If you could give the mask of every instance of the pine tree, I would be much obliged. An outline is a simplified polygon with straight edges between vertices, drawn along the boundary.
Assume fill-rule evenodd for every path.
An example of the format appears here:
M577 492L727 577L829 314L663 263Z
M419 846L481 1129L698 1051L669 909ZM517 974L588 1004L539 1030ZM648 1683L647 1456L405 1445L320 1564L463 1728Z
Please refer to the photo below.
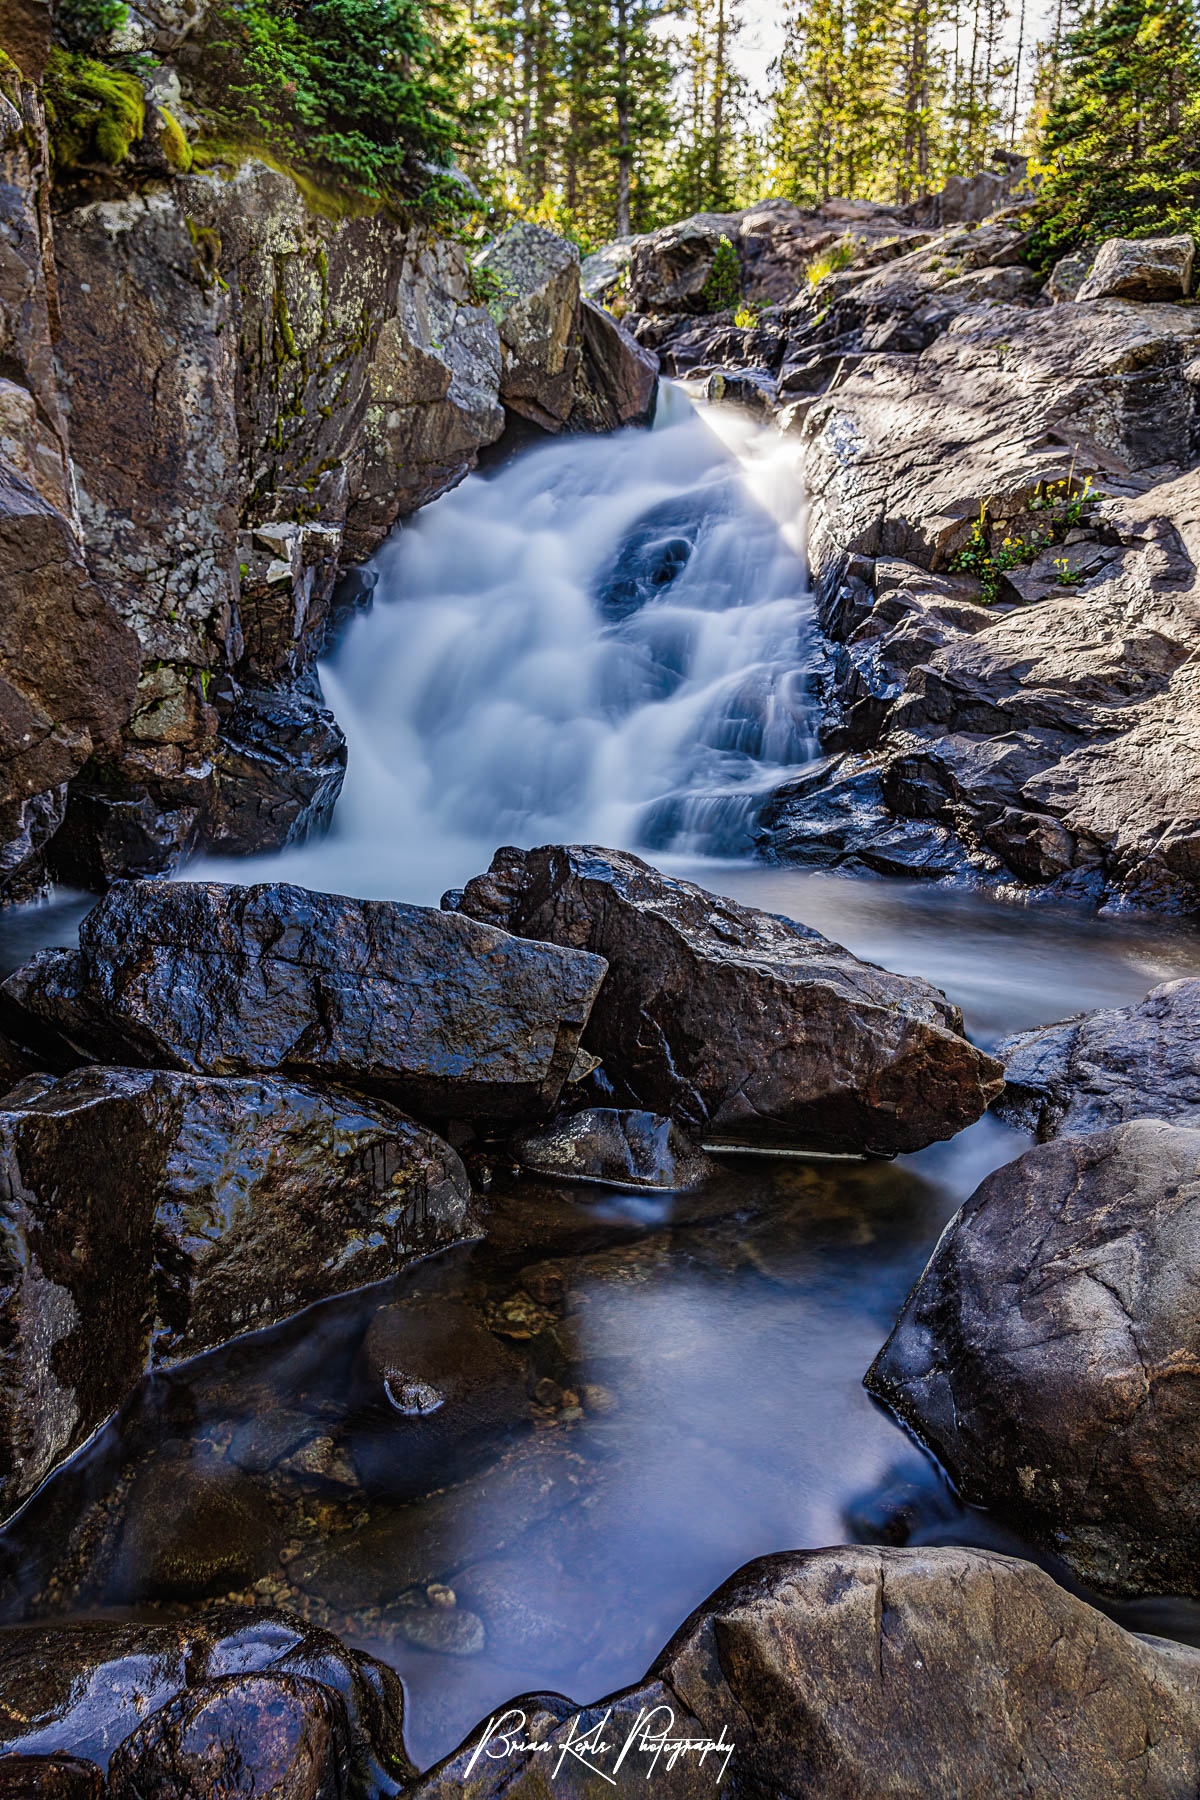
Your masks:
M1041 184L1036 205L1035 252L1044 263L1076 247L1115 235L1131 236L1200 230L1200 54L1194 0L1107 0L1068 37L1062 60L1059 94L1048 112L1038 151Z

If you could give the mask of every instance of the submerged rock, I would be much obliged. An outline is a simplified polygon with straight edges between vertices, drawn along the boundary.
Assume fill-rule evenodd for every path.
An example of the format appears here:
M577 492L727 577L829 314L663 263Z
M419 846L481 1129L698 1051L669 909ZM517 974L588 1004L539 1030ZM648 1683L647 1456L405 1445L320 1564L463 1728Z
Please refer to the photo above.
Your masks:
M43 952L4 985L5 999L23 1013L27 1028L50 1027L82 1054L212 1074L278 1072L333 1081L376 1094L434 1118L512 1120L554 1109L606 966L597 956L516 940L462 917L400 903L355 901L289 886L143 883L114 888L82 923L79 952Z
M1060 1554L1090 1585L1111 1593L1173 1592L1200 1595L1200 1435L1196 1424L1200 1366L1200 1131L1144 1118L1085 1136L1066 1136L1030 1151L986 1179L948 1227L867 1379L868 1388L895 1411L941 1459L966 1499L999 1511L1028 1536Z
M1184 978L1157 986L1136 1006L1103 1010L1012 1036L996 1048L1005 1066L1005 1089L993 1107L1007 1120L1034 1130L1042 1141L1062 1131L1092 1131L1144 1116L1200 1125L1200 978Z
M476 1310L464 1302L436 1296L430 1299L402 1301L382 1308L371 1321L360 1354L362 1380L374 1404L370 1424L355 1443L355 1462L368 1485L401 1495L424 1492L445 1479L464 1455L480 1453L497 1434L517 1424L528 1413L529 1369L523 1357L484 1326Z
M590 1757L505 1749L483 1721L459 1750L420 1779L412 1800L531 1800L546 1793L546 1769L559 1769L552 1790L572 1800L595 1794L600 1769L621 1786L645 1783L674 1800L708 1800L717 1793L767 1793L791 1800L1027 1800L1031 1793L1086 1800L1135 1791L1148 1800L1185 1800L1200 1778L1200 1652L1127 1633L1027 1563L976 1550L840 1548L768 1557L748 1565L692 1614L639 1685L586 1709L558 1696L525 1696L508 1722L525 1742L574 1746L591 1727L608 1750ZM669 1741L690 1740L694 1748L668 1756Z
M296 1718L296 1696L306 1701L298 1717L335 1719L345 1746L345 1767L351 1793L395 1792L396 1784L414 1776L403 1747L403 1694L398 1676L360 1651L347 1649L331 1634L275 1610L226 1608L203 1619L161 1624L96 1621L11 1627L0 1630L0 1753L66 1754L106 1767L111 1756L120 1795L218 1793L220 1787L170 1787L161 1772L161 1759L215 1756L267 1754L273 1743L272 1716L283 1727ZM265 1679L275 1683L274 1700L287 1700L281 1714L261 1713ZM164 1786L137 1786L135 1776L153 1771ZM289 1800L323 1791L286 1788ZM323 1698L318 1704L308 1691L315 1688ZM193 1763L185 1779L199 1778Z
M135 1482L128 1500L109 1594L114 1602L127 1605L146 1600L194 1599L239 1589L278 1569L282 1535L267 1500L265 1488L219 1459L203 1456L154 1458Z
M531 851L499 850L488 873L471 881L456 904L468 914L529 938L594 950L610 965L585 1033L585 1046L599 1055L620 1100L674 1117L691 1131L736 1141L793 1141L820 1150L892 1153L950 1136L980 1115L1001 1084L998 1065L962 1037L960 1012L929 984L868 965L809 928L708 893L691 883L669 879L632 855L590 847L547 847Z
M547 1129L529 1129L514 1136L509 1147L516 1160L531 1172L556 1178L598 1183L610 1186L675 1190L695 1186L719 1172L716 1164L696 1148L671 1120L646 1111L590 1108L562 1117Z
M119 1406L145 1371L286 1317L317 1300L393 1274L407 1257L462 1238L473 1230L469 1184L457 1155L442 1141L381 1102L365 1103L284 1080L214 1079L164 1072L87 1067L60 1079L31 1076L7 1094L0 1109L0 1150L9 1198L0 1235L7 1274L0 1299L0 1513L8 1514Z

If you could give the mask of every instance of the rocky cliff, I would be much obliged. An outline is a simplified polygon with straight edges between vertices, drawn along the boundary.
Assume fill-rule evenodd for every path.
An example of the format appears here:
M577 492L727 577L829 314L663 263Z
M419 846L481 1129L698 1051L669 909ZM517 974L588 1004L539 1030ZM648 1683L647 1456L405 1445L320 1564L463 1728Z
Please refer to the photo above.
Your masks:
M280 847L326 822L341 784L345 745L312 675L339 576L371 554L398 521L463 478L513 415L544 430L602 430L650 416L657 363L581 294L575 249L534 226L517 227L473 269L460 242L244 152L194 166L183 124L196 129L179 89L205 9L129 14L142 54L142 132L118 167L86 149L52 164L44 75L54 51L51 13L35 0L18 0L3 22L0 307L5 340L0 402L0 534L7 607L0 650L4 697L5 786L0 801L0 882L6 899L32 891L50 874L100 888L117 874L164 872L193 850ZM371 578L358 575L348 592L366 594Z
M1193 248L1188 238L1110 244L1041 278L1026 263L1020 197L981 220L1000 195L989 177L908 212L835 203L810 213L778 202L727 218L694 220L620 248L625 274L593 262L584 279L624 286L638 337L661 351L664 367L799 434L810 497L810 562L825 649L821 738L827 756L769 799L760 819L763 849L778 858L1117 904L1191 911L1200 899L1200 733L1198 729L1200 322L1190 298ZM720 234L735 247L751 318L707 311Z

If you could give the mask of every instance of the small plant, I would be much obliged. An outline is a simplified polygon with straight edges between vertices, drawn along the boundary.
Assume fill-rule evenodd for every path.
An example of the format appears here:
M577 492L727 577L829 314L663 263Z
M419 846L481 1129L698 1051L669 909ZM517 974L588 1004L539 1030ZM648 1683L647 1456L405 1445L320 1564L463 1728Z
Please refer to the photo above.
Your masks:
M512 288L496 270L485 265L473 264L468 272L468 295L472 305L486 307L497 324L517 295L516 290Z
M128 7L119 0L62 0L57 12L56 25L63 38L75 48L87 49L101 43L122 29L128 20Z
M815 289L826 276L839 272L847 268L854 259L857 247L851 238L844 236L830 245L807 263L804 269L804 277L810 289Z
M734 316L734 326L740 329L753 329L757 327L759 322L759 310L743 301L739 306Z
M706 312L716 312L731 309L739 304L741 293L741 269L736 250L727 235L722 234L715 253L712 267L701 296L703 307Z
M1084 570L1072 568L1065 558L1058 558L1054 560L1054 565L1058 572L1057 581L1059 586L1070 587L1079 585L1084 580Z
M980 601L987 606L998 600L1001 578L1009 569L1032 563L1042 550L1062 541L1068 531L1078 525L1094 501L1104 498L1094 490L1091 475L1076 489L1072 470L1059 481L1047 484L1039 483L1027 508L1030 513L1048 514L1045 529L1031 531L1027 536L1006 534L998 544L994 541L999 527L993 525L988 516L989 501L983 501L966 545L950 560L950 570L974 575L980 583ZM1054 560L1057 584L1068 587L1080 585L1084 578L1084 571L1072 569L1064 557Z

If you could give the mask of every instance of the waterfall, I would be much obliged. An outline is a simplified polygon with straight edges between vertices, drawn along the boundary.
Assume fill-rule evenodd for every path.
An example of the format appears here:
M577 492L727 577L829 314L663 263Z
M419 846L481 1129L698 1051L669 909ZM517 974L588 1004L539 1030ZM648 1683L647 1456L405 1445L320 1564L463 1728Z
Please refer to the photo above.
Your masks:
M664 855L745 855L758 799L815 753L810 680L815 638L803 559L804 508L795 443L729 409L696 408L679 388L664 384L655 430L553 440L468 480L395 533L376 559L379 578L371 610L354 620L320 677L350 747L346 782L329 837L277 856L204 866L230 880L283 879L359 895L435 901L440 890L479 870L501 842L592 841Z

